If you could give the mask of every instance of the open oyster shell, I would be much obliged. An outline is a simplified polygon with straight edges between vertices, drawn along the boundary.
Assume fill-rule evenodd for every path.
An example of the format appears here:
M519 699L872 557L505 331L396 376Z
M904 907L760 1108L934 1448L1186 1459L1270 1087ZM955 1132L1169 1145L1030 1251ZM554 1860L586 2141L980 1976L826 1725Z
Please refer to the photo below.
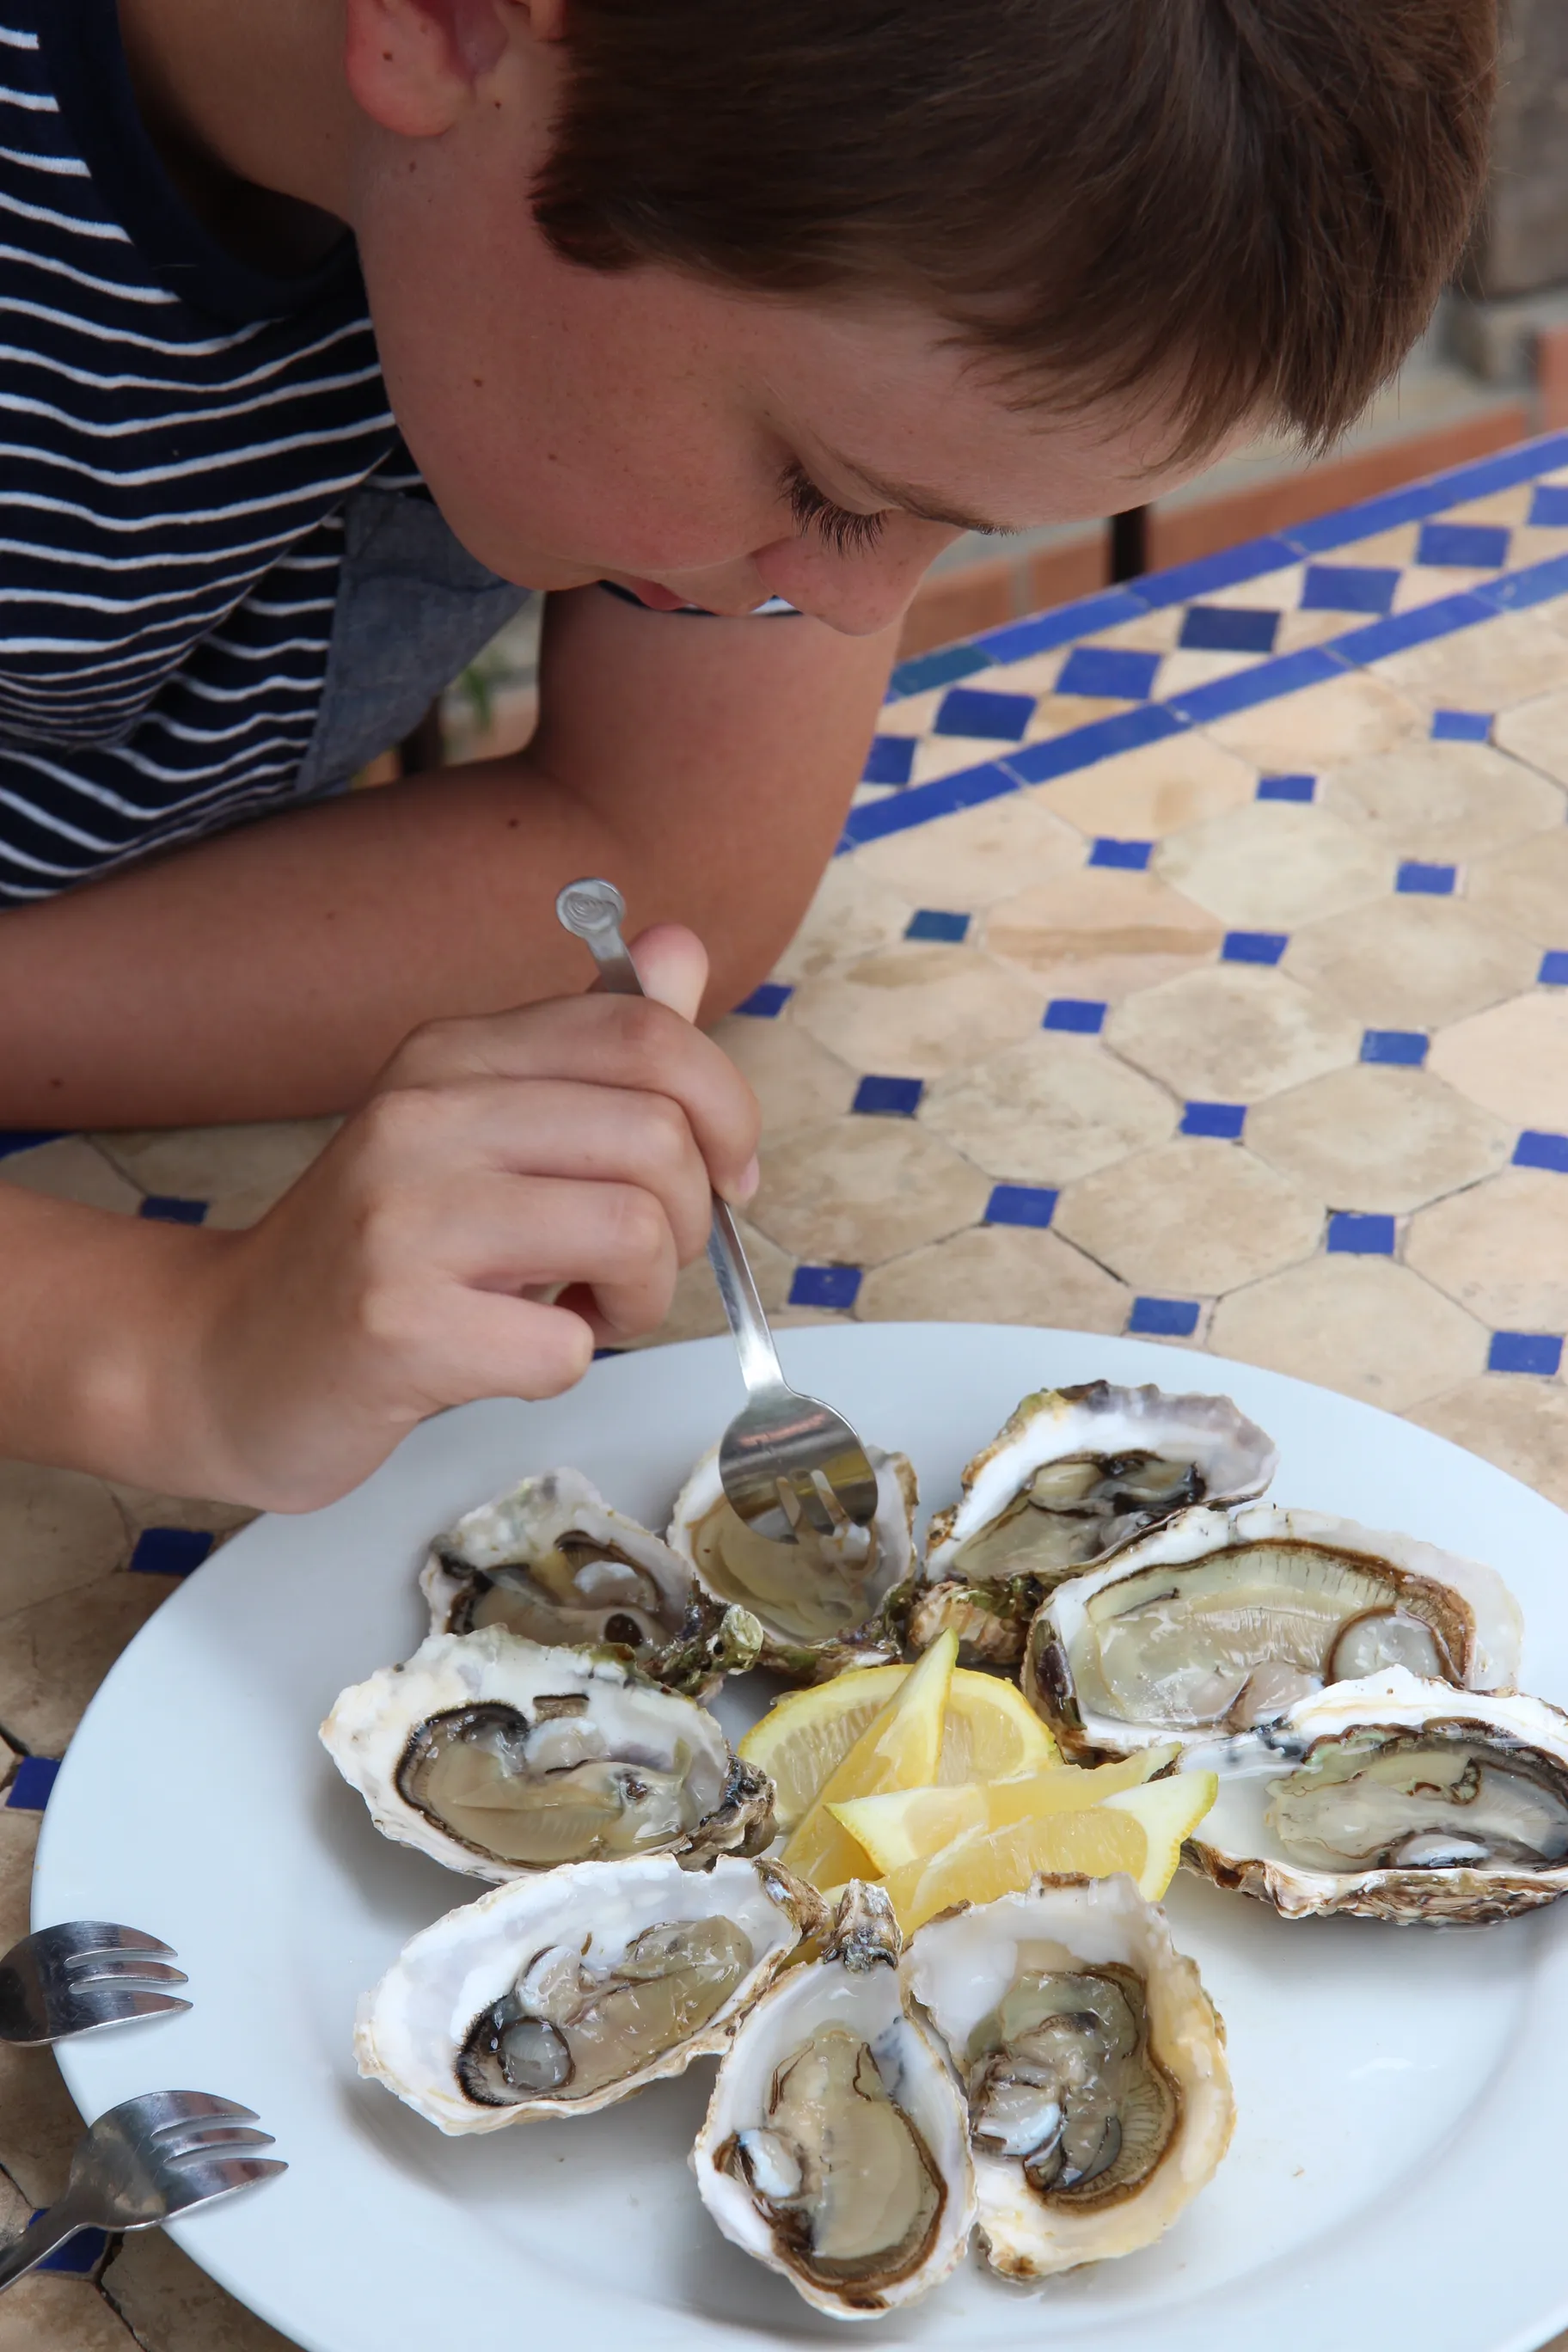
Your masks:
M1139 2249L1157 2240L1212 2177L1229 2143L1235 2116L1220 2022L1192 1961L1175 1951L1164 1916L1121 1875L1101 1881L1053 1876L982 1906L963 1906L921 1927L905 1952L900 1969L912 2003L945 2046L967 2102L980 2229L992 2267L1010 2278L1033 2279Z
M420 1582L430 1607L433 1633L468 1633L491 1623L541 1644L623 1648L640 1672L668 1688L700 1697L710 1693L728 1673L744 1671L756 1663L763 1630L748 1611L713 1601L663 1540L609 1507L584 1473L562 1467L521 1483L465 1516L433 1543Z
M742 1524L722 1493L717 1446L698 1462L675 1502L668 1543L712 1601L749 1611L763 1626L759 1664L795 1683L827 1680L846 1668L894 1662L901 1655L902 1643L891 1622L913 1570L912 1528L917 1501L916 1475L906 1457L868 1444L867 1453L878 1479L878 1509L869 1530L849 1529L847 1538L818 1538L805 1530L793 1545L769 1541Z
M566 2118L593 2113L724 2046L736 2020L771 1982L805 1934L826 1924L826 1910L812 1890L769 1864L721 1855L708 1872L687 1872L670 1856L647 1854L612 1863L565 1865L543 1875L508 1882L416 1934L359 2008L353 2042L359 2068L448 2135L483 2133L545 2116Z
M726 2237L789 2280L807 2302L837 2318L867 2319L917 2299L947 2276L963 2252L976 2213L966 2114L938 2044L906 2003L898 1969L900 1937L883 1890L852 1882L841 1902L833 1932L820 1958L787 1971L742 2019L724 2056L691 2160L703 2202Z
M1022 1655L1028 1622L1051 1591L1191 1505L1237 1502L1262 1492L1279 1459L1272 1441L1226 1396L1168 1393L1152 1385L1131 1389L1100 1381L1026 1396L997 1436L964 1467L961 1502L932 1516L921 1588L911 1597L909 1638L922 1650L948 1625L959 1632L964 1662L1015 1664Z
M1401 1923L1486 1924L1543 1906L1568 1893L1568 1714L1534 1697L1469 1693L1396 1669L1336 1685L1300 1703L1272 1726L1188 1750L1184 1762L1217 1771L1219 1796L1183 1857L1218 1884L1259 1897L1290 1918L1343 1912Z
M491 1625L467 1635L430 1635L405 1664L387 1667L341 1694L320 1735L340 1772L363 1796L378 1830L454 1869L496 1882L565 1864L667 1851L697 1868L721 1852L761 1853L773 1837L772 1783L734 1757L716 1720L694 1702L649 1685L615 1655L534 1644Z
M1272 1721L1322 1686L1399 1664L1459 1689L1510 1689L1517 1673L1521 1619L1514 1600L1493 1570L1421 1542L1319 1513L1253 1502L1226 1513L1198 1507L1184 1512L1100 1568L1058 1587L1034 1619L1025 1653L1023 1685L1069 1759L1125 1753L1173 1737L1187 1741Z

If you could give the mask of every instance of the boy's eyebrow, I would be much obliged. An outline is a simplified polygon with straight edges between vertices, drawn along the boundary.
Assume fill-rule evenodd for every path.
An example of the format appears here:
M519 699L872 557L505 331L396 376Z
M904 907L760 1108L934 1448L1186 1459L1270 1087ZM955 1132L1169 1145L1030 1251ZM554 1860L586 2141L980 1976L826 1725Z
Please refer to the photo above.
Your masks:
M947 504L940 494L914 484L901 484L888 480L852 460L842 457L837 461L864 485L868 493L885 504L920 519L957 529L989 535L1009 535L1022 528L984 518Z

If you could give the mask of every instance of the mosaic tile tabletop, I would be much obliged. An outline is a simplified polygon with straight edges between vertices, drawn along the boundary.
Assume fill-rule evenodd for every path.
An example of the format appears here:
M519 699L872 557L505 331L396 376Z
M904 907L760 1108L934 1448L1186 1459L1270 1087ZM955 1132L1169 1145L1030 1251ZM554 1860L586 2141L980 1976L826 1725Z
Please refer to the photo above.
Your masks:
M765 1108L764 1181L747 1229L766 1304L787 1319L962 1318L1148 1334L1271 1366L1373 1401L1468 1445L1568 1506L1568 435L1558 435L1337 515L905 663L897 673L840 853L778 972L718 1033L755 1084ZM24 1931L32 1846L57 1760L96 1685L143 1619L244 1514L0 1464L0 1941ZM276 2352L278 2338L153 2232L116 2248L78 2242L69 2270L36 2277L0 2301L0 2352ZM247 1223L295 1178L329 1131L321 1124L179 1134L0 1138L0 1178L142 1215ZM46 2055L0 2050L0 2231L59 2189L77 2119ZM665 1339L721 1328L708 1275L685 1275Z

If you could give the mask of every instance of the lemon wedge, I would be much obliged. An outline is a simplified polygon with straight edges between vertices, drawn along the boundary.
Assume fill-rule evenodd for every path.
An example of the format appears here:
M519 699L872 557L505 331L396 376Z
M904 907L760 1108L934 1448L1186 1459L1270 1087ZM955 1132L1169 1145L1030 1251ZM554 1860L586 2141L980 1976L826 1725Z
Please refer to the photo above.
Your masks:
M958 1648L957 1634L944 1631L858 1738L800 1821L781 1854L784 1864L820 1887L867 1874L867 1860L857 1842L835 1817L829 1807L852 1798L929 1784L934 1780L941 1753L943 1720Z
M775 1786L775 1820L785 1834L798 1824L857 1742L915 1669L901 1664L851 1670L826 1683L788 1694L776 1702L739 1744L742 1759L769 1774ZM981 1672L959 1670L951 1678L935 1781L942 1785L994 1780L1044 1769L1060 1761L1055 1740L1015 1685Z
M1147 1750L1111 1764L1088 1769L1067 1766L991 1781L907 1790L831 1803L832 1812L884 1874L936 1854L973 1831L992 1832L1049 1812L1078 1810L1144 1783L1180 1752L1173 1746Z
M1035 1815L997 1830L971 1830L942 1852L888 1873L884 1884L906 1936L937 1913L959 1902L984 1903L1027 1886L1037 1873L1073 1874L1097 1878L1126 1873L1148 1900L1158 1900L1175 1872L1183 1841L1207 1812L1217 1791L1217 1779L1210 1771L1178 1774L1115 1793L1090 1806Z

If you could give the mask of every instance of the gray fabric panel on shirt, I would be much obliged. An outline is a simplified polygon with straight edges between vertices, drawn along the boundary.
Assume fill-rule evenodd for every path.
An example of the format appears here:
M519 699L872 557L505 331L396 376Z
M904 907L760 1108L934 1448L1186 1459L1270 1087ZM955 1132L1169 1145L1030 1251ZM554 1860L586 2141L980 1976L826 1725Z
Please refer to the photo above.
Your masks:
M498 578L461 547L433 502L368 486L352 494L344 507L345 540L322 699L310 741L294 782L295 794L303 798L340 789L367 762L407 736L439 694L534 593Z

